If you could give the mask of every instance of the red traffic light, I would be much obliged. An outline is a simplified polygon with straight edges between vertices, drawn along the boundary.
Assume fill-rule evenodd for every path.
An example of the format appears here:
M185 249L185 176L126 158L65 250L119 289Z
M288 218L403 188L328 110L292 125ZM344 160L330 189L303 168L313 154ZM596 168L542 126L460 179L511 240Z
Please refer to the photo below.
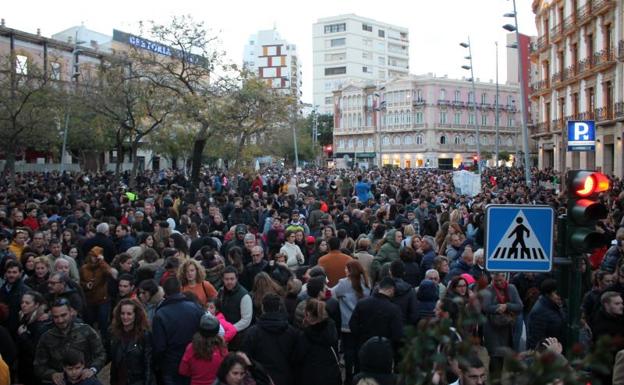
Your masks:
M610 182L606 175L598 172L580 171L570 181L571 192L580 197L588 197L601 192L608 191L610 186Z

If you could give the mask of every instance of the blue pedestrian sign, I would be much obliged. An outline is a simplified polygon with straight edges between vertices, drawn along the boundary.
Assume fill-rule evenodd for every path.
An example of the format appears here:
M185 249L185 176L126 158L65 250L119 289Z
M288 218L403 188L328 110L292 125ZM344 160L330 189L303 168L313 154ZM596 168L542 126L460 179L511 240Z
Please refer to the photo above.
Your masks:
M568 151L595 151L595 121L590 120L586 121L567 121L568 139Z
M549 206L525 205L487 205L486 210L486 222L485 247L486 269L490 271L509 272L548 272L552 270L554 229L554 210Z

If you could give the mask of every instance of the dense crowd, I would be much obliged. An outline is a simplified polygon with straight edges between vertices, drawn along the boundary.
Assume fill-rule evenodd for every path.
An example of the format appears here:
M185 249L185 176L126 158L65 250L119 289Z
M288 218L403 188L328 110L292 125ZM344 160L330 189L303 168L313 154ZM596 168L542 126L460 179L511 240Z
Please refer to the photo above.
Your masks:
M454 356L434 377L437 384L481 385L504 372L505 355L509 350L528 355L550 352L564 358L563 352L568 351L566 306L553 273L493 273L484 268L484 212L487 204L545 204L565 214L565 199L558 189L558 173L533 169L531 187L525 185L522 170L502 168L484 171L481 194L470 197L455 192L451 173L437 170L340 170L312 169L295 173L279 169L264 169L254 175L206 170L197 189L178 171L144 172L130 189L127 175L50 173L22 174L0 181L0 384L100 384L104 367L111 385L192 384L265 384L284 385L401 384L400 366L407 327L432 325L448 319L454 325L452 340L470 339L474 349L459 361ZM575 337L586 352L603 336L611 336L609 374L597 374L605 383L624 384L624 258L624 197L622 181L612 176L612 189L602 196L610 215L596 225L612 243L583 258L582 328ZM459 323L460 313L478 316L480 321L468 328Z

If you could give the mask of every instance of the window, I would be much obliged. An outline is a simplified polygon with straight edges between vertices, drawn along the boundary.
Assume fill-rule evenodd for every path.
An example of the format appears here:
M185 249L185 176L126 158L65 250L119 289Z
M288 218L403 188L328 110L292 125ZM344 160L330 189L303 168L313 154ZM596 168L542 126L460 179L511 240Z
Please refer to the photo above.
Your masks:
M345 46L346 44L346 38L337 38L335 39L331 39L330 42L330 46L332 47Z
M371 47L373 42L372 39L368 39L366 38L362 40L364 46L369 47Z
M480 141L482 145L487 145L489 141L487 136L484 135L480 137Z
M361 148L365 147L363 145L363 142L364 144L363 139L358 139L357 142L357 148Z
M325 25L324 28L324 32L325 34L330 33L334 33L346 31L346 23L338 23L336 24Z
M473 92L471 90L468 94L468 102L470 103L474 103L475 101L475 96Z
M461 139L460 136L456 135L454 138L454 144L459 144L461 143Z
M447 113L445 112L440 112L440 116L439 123L442 124L446 124L447 122Z
M331 104L332 104L332 99L334 98L330 97L325 97L325 103L326 105Z
M471 135L467 137L467 143L470 145L474 145L475 143L475 137Z
M473 114L469 114L468 119L468 124L471 125L475 125L476 123L475 115Z
M483 126L487 126L487 115L482 115L481 118L481 125Z
M365 73L372 73L372 70L370 69L368 68L370 67L364 66L362 68L362 72Z
M454 96L454 100L457 101L461 101L461 92L460 90L456 90Z
M397 146L400 145L401 140L399 136L395 136L393 139L393 144Z
M412 141L412 136L406 136L404 139L404 144L409 145L411 145L413 140Z
M338 61L345 60L346 58L346 53L344 52L340 52L338 53L331 53L325 54L325 61Z
M15 62L15 70L17 74L27 75L28 73L28 59L26 56L22 55L16 55Z
M416 140L416 144L421 145L423 144L423 136L421 135L417 135Z
M442 145L446 144L447 140L447 139L445 135L441 135L440 138L440 144L444 144Z
M371 127L372 125L372 116L371 114L367 114L366 119L366 125L367 127Z
M342 66L344 67L335 67L325 68L325 74L326 76L331 75L335 75L346 74L346 66Z
M378 29L378 36L381 38L385 38L385 31L380 29L379 31Z
M364 23L362 25L362 30L370 32L372 32L372 26L368 24Z
M415 115L415 120L416 124L422 124L423 122L423 112L416 112Z
M367 141L367 147L371 148L372 146L373 148L373 140L372 138L368 138Z
M481 96L481 104L486 104L487 102L487 94L483 93Z
M349 139L348 142L348 148L353 148L354 146L354 141L353 139Z
M344 139L340 139L339 144L339 148L345 148L345 141Z
M362 58L368 60L372 60L373 57L372 52L367 51L363 51L365 52L362 52Z
M50 78L53 80L61 80L61 64L57 62L52 62L51 65L51 71Z
M385 57L383 56L379 56L378 59L378 64L383 65L385 65Z
M379 70L378 73L378 77L381 79L385 79L385 76L386 74L384 70Z
M390 143L390 138L387 136L386 135L383 139L382 143L385 145L389 145Z
M418 89L416 93L416 100L418 101L422 101L423 99L423 94L422 89Z
M514 102L513 97L512 95L508 95L507 100L507 105L512 105Z
M461 113L457 112L454 115L454 124L457 125L461 124Z
M446 91L445 89L441 89L440 92L439 97L440 95L440 100L446 100Z
M385 49L386 47L384 42L377 42L376 45L376 50L379 51L385 51Z
M514 125L514 118L511 116L509 116L507 122L507 126L509 127L513 127Z

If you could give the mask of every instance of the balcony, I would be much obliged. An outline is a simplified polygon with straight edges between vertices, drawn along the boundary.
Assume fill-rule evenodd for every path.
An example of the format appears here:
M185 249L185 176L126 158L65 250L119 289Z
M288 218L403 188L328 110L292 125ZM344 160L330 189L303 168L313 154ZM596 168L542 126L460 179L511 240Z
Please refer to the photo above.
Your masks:
M580 113L575 116L575 120L594 120L595 115L594 112L595 111L587 111Z
M553 119L551 122L550 128L550 132L559 132L562 130L565 123L564 119L563 118L559 118L557 119Z
M449 100L443 99L439 99L437 102L438 106L446 106L450 105L450 104Z
M594 117L597 122L600 122L614 120L615 116L614 112L614 108L610 106L605 107L599 108L594 110Z
M577 10L577 22L578 26L581 26L585 24L591 20L592 16L592 4L590 1L586 1L588 2L582 7Z
M424 106L426 102L425 101L424 99L414 99L412 103L413 106Z
M537 42L537 46L539 53L549 47L549 37L547 33L546 35L539 37Z
M452 107L457 108L461 108L465 106L465 103L463 101L455 100L453 101L452 102Z
M614 112L615 118L619 120L624 119L624 102L619 102L614 105Z
M565 18L563 22L563 34L566 35L571 32L575 31L576 21L576 15L574 14Z
M479 106L480 109L491 109L492 107L492 105L488 103L481 103Z
M530 87L531 91L531 93L537 93L549 90L550 86L549 79L545 79L532 83Z
M599 66L605 64L613 64L615 61L614 49L610 47L597 52L595 52L594 55L593 65L595 66Z
M620 40L618 43L618 58L620 61L624 61L624 40Z
M537 123L536 128L536 135L541 135L550 133L550 124L552 124L548 121L543 121L545 122L541 122Z
M563 23L559 23L550 30L550 35L552 42L556 42L560 40L563 35L562 33L563 31Z
M597 16L607 11L616 5L614 0L592 0L592 14Z
M581 74L587 71L593 67L593 62L594 56L589 56L584 59L580 61L577 63L578 73Z

